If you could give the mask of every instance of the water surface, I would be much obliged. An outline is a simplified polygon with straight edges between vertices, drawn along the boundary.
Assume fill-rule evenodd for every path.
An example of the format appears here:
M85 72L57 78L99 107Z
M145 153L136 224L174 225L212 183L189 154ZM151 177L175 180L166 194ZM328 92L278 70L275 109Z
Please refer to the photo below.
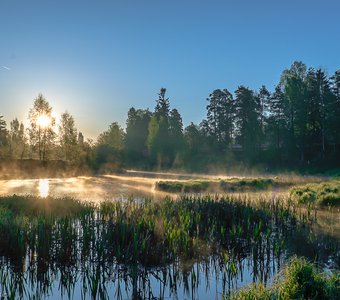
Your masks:
M60 297L77 299L88 298L94 288L93 283L96 282L97 295L112 299L221 299L222 295L253 282L263 282L270 285L274 276L287 259L293 255L304 256L312 260L316 260L324 269L339 268L340 262L340 213L336 210L330 211L324 210L316 212L317 221L311 225L294 228L287 228L287 232L275 234L267 241L259 246L258 253L254 255L254 249L242 249L235 257L235 268L231 268L230 263L226 263L218 253L212 253L202 257L183 260L179 259L172 263L161 266L148 267L140 265L122 265L113 260L104 264L93 261L89 263L78 262L73 265L46 265L41 261L34 257L27 256L25 261L16 261L9 257L0 255L0 277L5 276L9 282L17 286L18 291L24 290L24 298L60 299ZM158 176L141 177L134 173L127 176L112 175L93 177L55 178L14 180L0 180L0 195L25 194L33 194L41 197L54 196L58 197L69 196L85 201L119 200L124 199L162 198L166 194L156 192L154 188ZM0 285L0 294L7 295L4 287ZM274 193L268 192L269 197L276 197ZM173 179L170 175L167 179Z

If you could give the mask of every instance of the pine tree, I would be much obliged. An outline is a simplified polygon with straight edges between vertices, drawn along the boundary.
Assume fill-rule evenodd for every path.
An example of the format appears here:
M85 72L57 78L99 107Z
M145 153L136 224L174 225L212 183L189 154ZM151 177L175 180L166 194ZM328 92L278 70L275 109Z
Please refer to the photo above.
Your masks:
M169 120L169 137L170 157L171 161L176 163L177 164L178 164L182 154L184 150L184 146L183 125L182 118L177 109L173 109L170 111Z
M162 117L166 119L166 121L168 120L170 109L170 103L168 97L167 99L165 95L166 93L166 88L162 88L161 87L160 92L158 95L158 100L156 100L155 114L158 120Z
M286 107L286 112L288 120L288 128L290 133L289 144L289 153L288 155L294 159L296 156L296 150L298 150L300 154L300 161L304 162L305 158L304 156L305 150L307 127L306 128L307 120L306 89L306 65L299 61L293 63L290 69L283 71L280 83L284 94Z
M218 89L212 92L206 100L210 103L207 105L207 129L217 151L224 152L230 147L232 139L233 124L234 116L234 103L232 94L226 89L222 90Z
M235 115L236 135L236 139L238 143L242 146L243 154L244 159L251 162L255 157L259 151L260 147L260 135L261 137L260 119L258 113L260 105L257 97L255 96L253 91L241 85L235 92L236 97L235 106Z
M274 150L276 159L281 162L283 158L284 148L287 143L287 117L285 113L285 100L284 95L281 89L280 85L277 85L274 92L271 95L268 107L269 114L267 119L266 132L266 137L270 148Z
M259 108L260 126L262 135L262 139L265 139L264 134L265 136L265 128L267 120L269 116L269 110L271 95L270 93L264 85L263 84L259 91L258 95L259 103Z

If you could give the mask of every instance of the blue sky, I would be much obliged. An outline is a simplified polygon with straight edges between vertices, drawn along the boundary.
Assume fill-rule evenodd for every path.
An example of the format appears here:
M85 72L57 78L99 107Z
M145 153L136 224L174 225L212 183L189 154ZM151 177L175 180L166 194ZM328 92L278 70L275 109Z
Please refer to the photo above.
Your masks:
M38 94L42 92L58 114L67 110L74 116L78 127L86 136L94 138L115 120L124 126L129 107L154 109L156 97L160 87L166 87L172 106L179 110L186 126L192 121L198 123L205 117L206 98L215 88L227 88L232 92L241 84L257 89L264 83L271 91L279 80L281 72L295 60L301 60L309 66L324 68L331 74L340 67L340 3L335 0L266 1L262 0L206 1L201 0L161 1L136 0L104 1L72 1L2 0L0 6L0 112L8 123L15 117L26 122L29 108Z

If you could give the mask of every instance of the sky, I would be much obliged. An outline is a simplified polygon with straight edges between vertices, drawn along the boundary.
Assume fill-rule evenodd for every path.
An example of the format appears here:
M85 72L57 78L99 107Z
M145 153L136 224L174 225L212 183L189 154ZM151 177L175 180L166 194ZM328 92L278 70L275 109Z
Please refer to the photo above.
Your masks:
M226 88L233 93L240 84L257 90L264 84L271 91L277 83L283 70L289 68L294 60L301 60L309 67L323 67L330 75L340 68L340 0L287 0L283 1L269 0L165 0L115 0L107 1L43 0L0 0L0 113L8 123L15 117L27 124L28 112L39 93L44 95L58 115L66 110L74 116L77 127L86 137L94 139L115 120L124 128L129 107L154 109L160 87L165 87L172 107L178 109L183 118L184 124L199 123L206 115L207 96L215 89Z

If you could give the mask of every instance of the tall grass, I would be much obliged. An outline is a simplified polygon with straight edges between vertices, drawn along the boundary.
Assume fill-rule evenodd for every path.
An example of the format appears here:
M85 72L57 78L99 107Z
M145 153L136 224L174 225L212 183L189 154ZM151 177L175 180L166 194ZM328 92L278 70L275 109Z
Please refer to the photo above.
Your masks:
M241 192L264 191L272 189L279 189L277 188L285 189L293 185L303 182L305 181L300 178L293 178L289 179L276 177L272 178L250 178L252 177L244 178L236 178L220 179L201 179L191 180L169 181L160 181L156 182L156 189L162 191L174 193L188 193L211 192Z
M320 206L335 206L340 207L340 180L334 180L328 182L316 184L308 184L300 186L294 187L290 190L290 194L293 200L294 200L298 203L309 204Z
M38 293L44 294L49 293L54 279L59 277L64 291L70 294L80 272L82 276L84 294L88 293L93 297L106 297L105 279L121 273L120 269L129 270L126 278L131 279L134 295L141 295L148 289L142 279L151 271L143 272L176 265L194 257L197 260L213 259L215 266L219 268L227 283L237 277L244 257L252 257L254 261L254 280L265 272L265 265L274 257L280 257L284 250L285 236L302 223L307 224L310 220L306 214L300 218L295 205L287 197L279 196L270 200L263 195L252 196L244 194L231 196L203 196L183 195L177 200L166 198L161 201L153 201L149 199L120 201L106 201L97 206L68 198L41 198L26 196L0 197L0 255L1 263L0 272L1 286L10 291L19 293L22 297L29 292L27 281L33 284L39 282ZM191 284L196 285L196 274L191 273ZM143 286L142 292L138 291L137 286Z
M283 299L326 299L333 300L340 299L340 272L335 270L332 274L327 274L322 271L314 264L303 258L293 257L277 276L272 287L267 288L262 284L254 284L248 287L242 289L224 298L231 300L241 300L256 299L260 300Z

